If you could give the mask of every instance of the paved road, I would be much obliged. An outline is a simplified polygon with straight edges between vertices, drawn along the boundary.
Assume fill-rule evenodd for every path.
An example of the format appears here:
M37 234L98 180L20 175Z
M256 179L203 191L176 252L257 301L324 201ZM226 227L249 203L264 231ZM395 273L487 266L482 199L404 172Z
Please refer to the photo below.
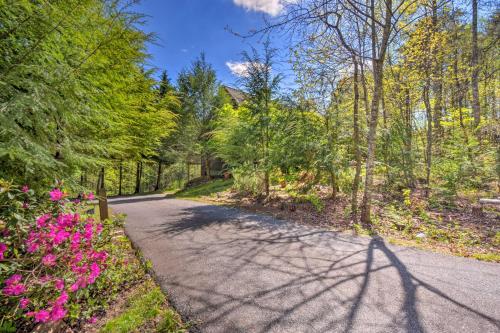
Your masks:
M183 316L196 323L193 331L210 332L468 332L500 332L500 265L388 245L382 240L349 236L293 224L233 209L184 200L166 199L156 195L112 200L112 209L128 214L126 230L133 241L152 262L153 268L174 305Z

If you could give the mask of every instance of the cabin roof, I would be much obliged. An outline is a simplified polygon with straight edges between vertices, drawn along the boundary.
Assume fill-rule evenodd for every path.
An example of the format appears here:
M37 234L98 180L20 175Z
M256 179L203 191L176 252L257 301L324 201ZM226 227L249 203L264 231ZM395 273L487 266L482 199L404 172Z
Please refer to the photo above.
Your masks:
M246 98L246 94L242 91L238 89L227 86L223 86L224 88L231 98L236 105L241 105L239 104L243 103Z

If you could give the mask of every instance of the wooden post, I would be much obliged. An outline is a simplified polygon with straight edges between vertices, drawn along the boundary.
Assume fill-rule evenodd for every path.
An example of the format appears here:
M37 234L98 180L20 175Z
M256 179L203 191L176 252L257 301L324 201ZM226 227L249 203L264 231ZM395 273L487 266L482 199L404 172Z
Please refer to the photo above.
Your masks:
M100 219L101 222L109 218L109 214L107 200L105 185L104 168L103 166L101 169L101 175L99 183L98 196L99 205Z

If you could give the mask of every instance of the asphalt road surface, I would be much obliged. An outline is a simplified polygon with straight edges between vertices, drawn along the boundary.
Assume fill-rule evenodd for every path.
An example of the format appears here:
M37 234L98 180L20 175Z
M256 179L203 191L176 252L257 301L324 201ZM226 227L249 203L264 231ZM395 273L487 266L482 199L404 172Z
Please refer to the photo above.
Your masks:
M380 239L356 237L293 224L261 215L244 212L236 209L183 200L168 199L158 195L110 199L113 210L128 214L125 226L128 234L146 258L152 261L154 271L172 303L182 316L192 323L193 332L464 332L500 332L500 264L482 262L390 245Z

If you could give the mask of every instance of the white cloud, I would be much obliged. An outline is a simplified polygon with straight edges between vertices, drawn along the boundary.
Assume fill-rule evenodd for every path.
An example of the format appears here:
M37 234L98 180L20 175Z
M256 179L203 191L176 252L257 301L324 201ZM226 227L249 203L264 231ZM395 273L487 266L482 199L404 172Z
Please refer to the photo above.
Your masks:
M234 4L241 6L247 10L258 11L266 13L272 16L276 16L276 15L280 14L283 9L285 4L295 2L298 0L233 0Z
M256 69L263 70L264 68L264 64L255 62L256 63L246 62L234 62L228 61L227 60L226 65L232 73L232 74L240 77L244 77L248 76L248 67L253 64L253 70L258 70Z
M229 61L225 63L227 64L226 65L232 73L233 74L237 76L243 77L248 75L247 68L248 70L249 62L233 62Z

